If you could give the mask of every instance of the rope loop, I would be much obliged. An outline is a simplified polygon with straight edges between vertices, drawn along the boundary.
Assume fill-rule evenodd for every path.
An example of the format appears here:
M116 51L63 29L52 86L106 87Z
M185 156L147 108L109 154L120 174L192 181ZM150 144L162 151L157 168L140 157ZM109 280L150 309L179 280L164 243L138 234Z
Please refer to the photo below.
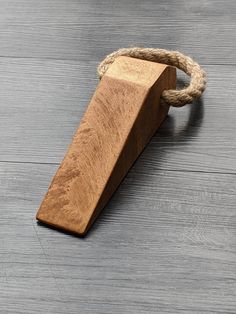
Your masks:
M205 89L206 83L206 75L204 71L197 62L196 62L191 58L177 51L169 51L164 49L150 48L141 48L136 47L132 48L123 48L113 52L106 57L99 65L97 69L98 74L101 79L109 67L114 61L118 56L127 56L140 59L156 62L163 63L172 66L174 66L179 69L186 73L190 78L190 84L185 88L180 90L176 90L172 89L163 91L162 96L162 102L168 105L175 107L181 107L199 98Z

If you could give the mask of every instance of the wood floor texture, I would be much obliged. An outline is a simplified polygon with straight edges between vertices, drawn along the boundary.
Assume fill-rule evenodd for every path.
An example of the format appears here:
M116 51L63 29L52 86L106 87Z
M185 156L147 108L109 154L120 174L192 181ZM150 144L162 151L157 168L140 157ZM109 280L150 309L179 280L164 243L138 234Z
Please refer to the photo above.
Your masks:
M160 0L102 1L90 0L0 0L0 314L22 314L55 314L192 313L236 313L236 87L236 4L234 0ZM155 47L178 50L195 58L206 69L208 80L207 90L200 101L180 109L171 109L169 116L135 164L91 230L85 238L76 237L42 226L35 221L35 215L52 177L61 161L98 82L96 67L106 54L121 47L131 46ZM182 73L178 73L180 87L189 82Z

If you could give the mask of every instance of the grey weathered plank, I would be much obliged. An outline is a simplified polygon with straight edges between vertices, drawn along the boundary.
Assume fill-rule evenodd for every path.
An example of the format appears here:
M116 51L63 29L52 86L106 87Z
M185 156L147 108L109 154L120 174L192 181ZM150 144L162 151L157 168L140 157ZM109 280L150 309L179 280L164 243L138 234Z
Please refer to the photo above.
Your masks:
M218 63L235 64L235 55L236 41L234 29L236 8L233 1L216 0L212 1L179 0L169 1L154 1L150 0L143 2L138 0L126 1L113 1L79 0L43 0L39 1L31 0L0 0L0 8L0 52L0 56L52 58L87 60L99 61L106 54L120 47L133 45L144 46L154 46L182 50L186 53L196 55L200 62L209 64Z
M0 196L1 200L0 241L0 313L140 313L234 313L236 306L235 220L236 186L236 175L198 173L152 169L138 161L118 190L86 238L82 239L61 233L36 224L33 216L46 189L50 178L56 169L56 165L44 165L0 163Z
M94 62L22 59L0 58L0 71L5 74L0 77L0 132L1 136L0 147L0 161L40 162L53 163L60 162L85 110L91 96L98 82L96 75L96 63ZM235 117L236 113L235 101L236 93L236 67L226 66L205 66L208 76L208 85L202 103L197 103L182 109L171 109L169 118L147 148L143 162L155 168L165 169L228 172L236 172L236 143L234 139L236 131ZM184 79L183 74L179 77Z

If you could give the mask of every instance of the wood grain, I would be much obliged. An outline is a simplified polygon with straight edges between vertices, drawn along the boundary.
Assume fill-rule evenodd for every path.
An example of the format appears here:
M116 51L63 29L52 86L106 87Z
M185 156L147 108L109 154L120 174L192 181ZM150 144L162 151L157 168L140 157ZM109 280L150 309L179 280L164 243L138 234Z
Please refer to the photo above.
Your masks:
M236 313L236 252L235 248L236 168L236 115L235 18L236 8L234 0L187 0L108 1L62 0L0 0L0 212L0 313L7 314L68 314L180 313ZM201 102L179 109L171 109L169 116L141 155L84 240L58 232L35 223L35 212L59 164L97 84L96 67L106 54L123 46L150 46L178 50L190 55L203 65L208 77L208 85ZM187 83L187 78L178 72L180 87Z
M92 313L184 313L234 313L236 303L235 293L236 289L235 240L235 219L236 185L235 175L172 171L162 171L157 168L151 169L143 164L139 159L87 236L83 239L63 234L36 224L34 217L36 208L44 194L49 179L56 170L57 165L0 163L0 192L1 204L0 237L1 241L0 296L0 307L2 312L21 313Z
M84 113L88 102L98 83L98 79L95 71L97 64L73 61L0 58L0 70L5 75L0 75L0 132L1 136L0 147L0 161L54 163L59 164ZM144 161L154 167L171 170L225 172L230 173L236 173L236 143L233 139L236 132L236 126L235 122L236 108L234 102L236 95L236 67L228 66L203 66L207 73L208 85L201 102L178 109L170 108L169 117L155 135L147 148L149 152L148 159ZM178 76L186 85L187 81L185 76L178 72ZM222 122L222 127L218 128Z
M55 176L37 213L37 219L42 222L64 230L83 235L87 232L98 215L119 185L130 168L165 118L169 108L160 105L160 101L163 90L176 88L176 72L175 68L152 62L122 56L116 59L103 77L94 94L79 127L74 136L71 144Z
M128 3L124 0L115 2L90 0L88 5L87 0L42 0L38 2L34 0L1 0L0 27L0 56L40 58L88 60L99 62L107 54L121 47L132 46L155 46L170 49L177 49L196 57L200 63L209 64L235 64L235 58L236 38L234 33L236 8L233 0L227 1L227 6L224 0L218 0L208 1L202 0L198 3L194 0L155 1L149 0L144 3L138 0L133 0Z

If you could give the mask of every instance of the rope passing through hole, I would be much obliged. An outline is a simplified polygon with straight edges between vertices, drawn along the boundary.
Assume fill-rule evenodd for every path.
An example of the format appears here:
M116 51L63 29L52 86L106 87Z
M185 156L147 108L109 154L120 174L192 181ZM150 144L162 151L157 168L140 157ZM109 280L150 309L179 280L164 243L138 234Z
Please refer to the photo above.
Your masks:
M186 73L190 78L190 84L186 88L179 90L167 90L163 91L161 101L165 104L175 107L181 107L199 98L205 89L206 83L206 75L204 71L197 62L196 62L191 58L177 51L169 51L164 49L150 48L141 48L136 47L132 48L123 48L113 52L106 57L99 65L97 69L98 74L101 79L109 67L114 61L118 56L127 56L140 59L156 62L163 63L172 66L174 66L179 69Z

